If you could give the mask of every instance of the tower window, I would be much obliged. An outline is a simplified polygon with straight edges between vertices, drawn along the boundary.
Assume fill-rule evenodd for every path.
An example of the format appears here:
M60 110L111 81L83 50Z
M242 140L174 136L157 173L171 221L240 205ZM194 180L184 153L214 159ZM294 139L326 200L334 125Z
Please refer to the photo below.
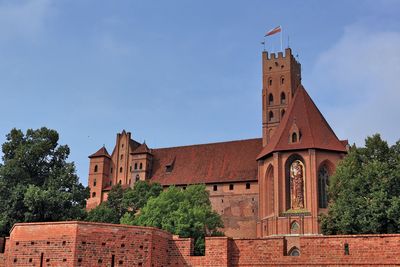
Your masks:
M297 134L298 133L292 133L292 138L291 136L292 143L296 143L298 139Z
M269 99L268 97L269 101L269 105L272 105L273 103L273 96L271 92L269 95Z
M284 92L282 92L280 98L280 103L282 104L286 104L286 96Z
M93 186L96 186L97 182L96 184L96 179L94 179L93 184Z
M137 162L136 164L135 162L134 169L137 170L138 164L137 166Z
M281 115L281 117L282 119L285 113L285 110L283 109L282 108Z
M285 80L284 77L281 77L281 84L284 84Z
M140 176L138 175L137 174L135 178L136 182L140 180Z
M214 185L213 187L213 191L217 191L218 189L217 185Z
M274 117L274 115L272 111L270 111L269 114L269 121L272 121Z
M121 161L123 158L123 154L121 154L120 157Z
M140 163L139 168L140 169L142 169L143 166L142 163Z
M113 171L113 168L111 167L110 172L112 175Z
M124 168L120 167L120 173L122 173L123 169Z
M272 86L272 79L270 77L269 81L269 85Z
M98 165L95 165L94 170L94 172L97 172L98 170Z
M232 184L229 185L229 190L233 190L234 189L234 185Z
M246 189L250 189L250 183L246 183Z
M92 198L96 197L96 192L92 192Z

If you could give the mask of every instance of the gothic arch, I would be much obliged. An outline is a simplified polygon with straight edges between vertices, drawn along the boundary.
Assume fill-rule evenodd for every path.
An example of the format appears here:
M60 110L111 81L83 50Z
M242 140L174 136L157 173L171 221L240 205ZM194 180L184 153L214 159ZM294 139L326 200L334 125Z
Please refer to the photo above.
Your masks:
M327 193L327 188L329 184L329 178L332 174L334 169L334 165L328 160L325 160L319 165L317 174L318 188L318 207L321 208L327 208L329 200L328 191Z
M306 182L305 175L306 171L305 171L307 167L303 158L298 154L291 154L293 155L289 156L285 163L285 192L286 192L285 196L286 202L286 210L292 209L291 208L291 180L290 168L292 164L293 163L298 160L302 165L304 167L303 172L303 187L304 201L305 199L305 180ZM304 202L304 206L305 208L305 204Z
M265 177L265 193L266 191L265 198L265 205L266 216L273 214L274 208L274 168L272 164L270 164L267 169Z
M295 246L291 248L288 253L289 256L300 256L300 250Z

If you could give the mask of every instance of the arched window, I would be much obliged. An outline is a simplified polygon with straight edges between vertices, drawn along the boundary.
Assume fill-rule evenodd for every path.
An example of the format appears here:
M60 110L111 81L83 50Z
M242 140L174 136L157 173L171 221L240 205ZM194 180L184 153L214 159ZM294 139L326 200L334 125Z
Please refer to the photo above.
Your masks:
M285 80L284 77L281 77L281 84L284 84Z
M140 176L138 175L137 174L135 180L136 178L136 182L140 180Z
M98 170L98 165L95 165L94 168L94 172L97 172Z
M328 199L327 188L329 184L329 174L328 169L326 165L323 165L320 169L318 173L318 190L319 204L319 208L327 208L328 203Z
M123 158L123 154L121 154L120 157L121 161Z
M282 108L281 115L281 117L282 119L285 113L285 110L283 109Z
M272 86L272 79L270 77L269 81L269 85Z
M123 169L124 168L120 167L120 173L122 173Z
M93 198L96 197L96 192L92 192L92 196Z
M138 164L137 166L137 162L136 164L135 162L134 169L137 170Z
M282 104L286 104L286 96L284 92L282 92L280 96L280 103Z
M94 179L93 184L93 186L96 186L97 182L96 184L96 179Z
M272 165L270 165L267 170L266 175L266 193L267 191L266 198L266 216L271 215L273 214L274 210L274 175L273 177L274 170Z
M119 184L122 184L122 180L119 180Z
M298 139L297 134L298 133L293 132L295 133L292 133L291 139L292 143L296 143Z
M272 111L270 111L269 114L269 121L272 121L274 117L274 115Z
M139 168L140 169L142 169L143 166L142 163L140 163Z
M273 103L273 97L272 93L270 93L268 98L269 102L269 105L272 105Z
M289 252L289 256L300 256L300 251L297 247L293 247Z
M285 162L285 179L286 191L285 189L286 210L300 210L306 208L306 176L306 165L304 164L304 160L300 155L296 154L292 154Z
M290 230L291 234L299 234L300 227L298 222L297 221L293 221L291 225Z

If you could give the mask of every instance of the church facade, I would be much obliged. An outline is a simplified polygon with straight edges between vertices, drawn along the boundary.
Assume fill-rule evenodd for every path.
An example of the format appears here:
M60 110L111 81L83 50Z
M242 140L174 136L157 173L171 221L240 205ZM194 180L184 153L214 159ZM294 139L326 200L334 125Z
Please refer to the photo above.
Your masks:
M165 187L173 185L183 188L191 184L205 184L210 193L210 200L214 209L223 217L225 236L239 238L251 238L278 235L315 235L320 233L318 215L326 211L328 200L326 188L337 164L346 154L347 142L339 140L301 84L301 67L288 47L284 53L262 53L263 82L262 91L262 138L167 148L151 148L134 140L130 132L117 133L116 143L110 155L104 146L90 156L88 184L90 188L90 197L87 202L87 208L92 209L107 199L108 193L112 186L118 183L125 187L131 187L139 180L159 183Z

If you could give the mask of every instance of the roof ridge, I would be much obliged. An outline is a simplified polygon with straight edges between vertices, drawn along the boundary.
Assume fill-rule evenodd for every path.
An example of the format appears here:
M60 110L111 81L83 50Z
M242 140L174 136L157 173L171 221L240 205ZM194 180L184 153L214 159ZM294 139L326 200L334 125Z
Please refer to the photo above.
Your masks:
M214 145L232 143L237 142L250 141L261 140L262 138L260 137L258 138L243 139L226 141L216 142L205 143L199 144L185 145L179 146L167 147L153 148L153 150L169 149L176 148L194 147L199 146Z

